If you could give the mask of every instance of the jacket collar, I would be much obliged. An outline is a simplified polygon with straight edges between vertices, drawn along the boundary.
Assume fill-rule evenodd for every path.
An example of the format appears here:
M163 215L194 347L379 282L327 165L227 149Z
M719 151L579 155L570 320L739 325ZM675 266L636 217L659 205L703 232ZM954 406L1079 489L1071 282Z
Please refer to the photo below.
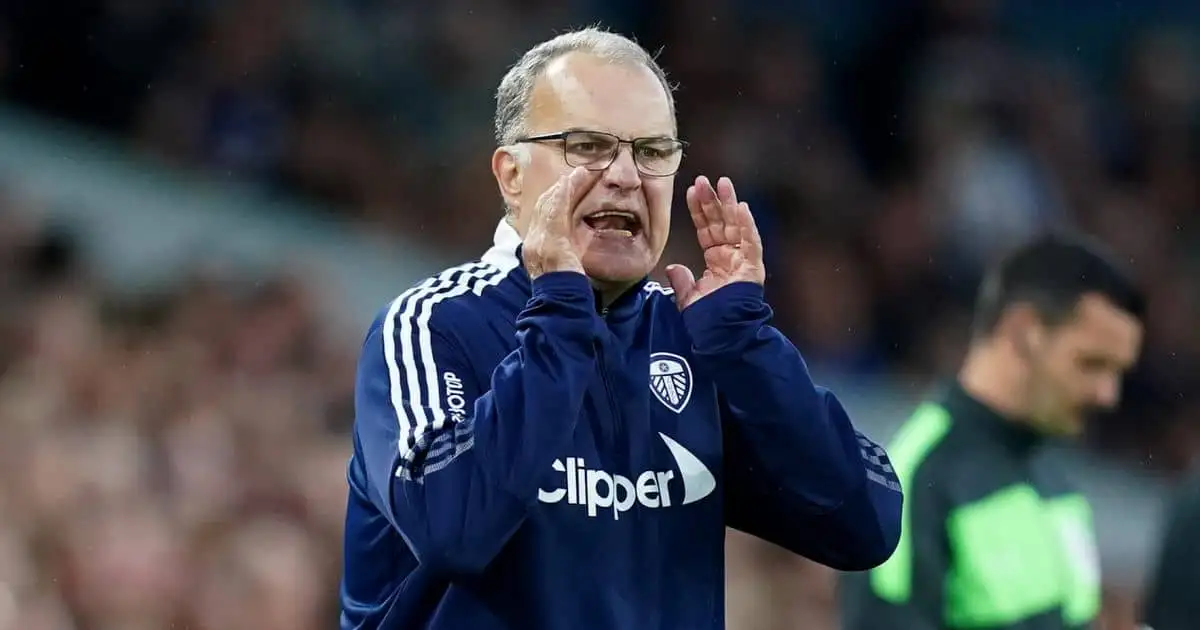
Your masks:
M944 399L944 406L950 415L957 421L970 424L977 427L1016 453L1027 453L1044 443L1044 437L1029 424L1018 418L1008 418L967 392L958 381L954 381L948 386Z

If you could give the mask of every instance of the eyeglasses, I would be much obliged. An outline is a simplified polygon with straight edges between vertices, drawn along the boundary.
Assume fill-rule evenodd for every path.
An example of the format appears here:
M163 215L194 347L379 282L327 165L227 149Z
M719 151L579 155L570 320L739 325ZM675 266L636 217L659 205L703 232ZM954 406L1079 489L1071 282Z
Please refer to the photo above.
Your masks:
M622 145L630 145L634 161L639 171L646 176L663 177L675 174L680 167L686 142L673 137L646 137L624 140L615 135L603 132L578 130L523 137L515 141L519 143L561 142L564 159L568 166L585 168L594 171L600 171L609 168L615 160Z

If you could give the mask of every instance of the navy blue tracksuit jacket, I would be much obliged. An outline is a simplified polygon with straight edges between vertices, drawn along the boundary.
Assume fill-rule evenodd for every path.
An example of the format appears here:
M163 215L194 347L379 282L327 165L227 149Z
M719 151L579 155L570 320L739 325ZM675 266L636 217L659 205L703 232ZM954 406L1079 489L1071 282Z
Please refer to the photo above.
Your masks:
M768 323L771 315L760 286L741 282L721 289L679 313L669 290L649 281L602 309L586 277L571 272L548 273L532 282L519 263L519 237L502 222L493 248L478 262L450 269L401 294L369 329L358 366L353 456L350 463L341 605L341 630L716 630L724 627L724 535L728 525L840 570L868 570L889 558L900 536L901 489L883 450L856 431L837 397L813 383L798 349Z

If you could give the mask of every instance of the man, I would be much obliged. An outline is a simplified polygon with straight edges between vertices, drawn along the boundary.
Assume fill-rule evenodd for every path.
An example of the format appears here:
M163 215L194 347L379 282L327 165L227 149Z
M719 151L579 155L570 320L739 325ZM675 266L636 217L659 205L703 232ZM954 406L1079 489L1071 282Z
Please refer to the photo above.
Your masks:
M1051 462L1036 455L1045 438L1079 435L1089 411L1117 405L1121 378L1138 357L1142 340L1142 298L1125 274L1087 242L1049 234L1017 249L986 275L978 301L973 338L957 380L941 398L920 405L895 438L889 449L906 493L903 536L895 553L884 565L844 582L843 613L847 630L1002 629L1034 630L1087 627L1098 611L1100 585L1089 503Z
M1145 622L1155 630L1189 630L1196 627L1200 616L1200 562L1200 470L1182 483L1167 512L1166 526L1156 570L1146 598L1145 609Z
M490 251L477 262L446 270L400 296L370 328L358 368L353 459L350 464L341 625L342 629L715 629L724 627L724 537L727 524L839 569L866 570L886 560L897 542L902 495L883 451L856 432L837 397L813 384L799 352L768 322L761 241L750 213L729 180L698 177L685 195L707 266L698 279L679 265L667 269L673 291L646 280L667 243L674 177L682 160L672 97L662 71L641 47L616 34L590 29L561 35L528 51L500 83L497 100L497 140L492 166L506 209Z

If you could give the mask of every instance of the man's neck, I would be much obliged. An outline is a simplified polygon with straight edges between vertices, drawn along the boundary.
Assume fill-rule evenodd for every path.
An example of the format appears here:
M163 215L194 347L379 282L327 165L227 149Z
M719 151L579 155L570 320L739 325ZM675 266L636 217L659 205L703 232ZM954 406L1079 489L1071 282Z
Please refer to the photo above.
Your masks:
M591 283L598 296L600 307L607 308L632 289L641 283L641 280L630 282L623 282L619 283L599 281L592 279Z
M971 396L1004 417L1016 420L1025 417L1028 413L1021 392L1021 385L1011 364L1005 357L999 356L1000 350L983 342L971 345L958 376L958 383Z

